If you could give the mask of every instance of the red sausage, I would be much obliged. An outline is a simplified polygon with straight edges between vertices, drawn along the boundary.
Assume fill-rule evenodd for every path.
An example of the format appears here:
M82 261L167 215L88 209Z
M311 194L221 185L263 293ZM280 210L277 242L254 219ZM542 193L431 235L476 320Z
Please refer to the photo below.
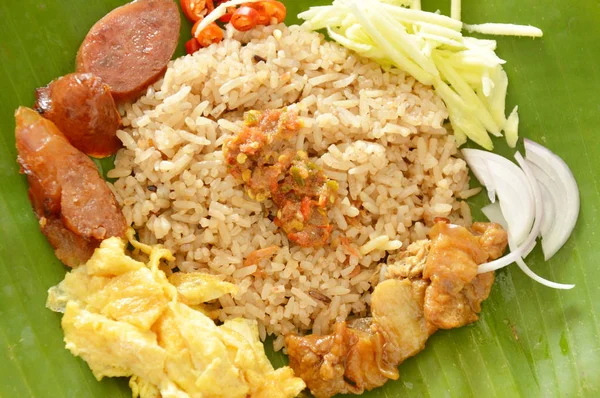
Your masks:
M178 44L180 25L180 13L174 0L138 0L115 9L100 20L93 26L82 43L77 56L77 72L90 72L100 77L110 86L112 94L117 101L134 99L162 75Z
M121 143L116 134L121 122L120 116L109 88L99 77L88 73L72 73L59 78L53 81L47 86L36 90L37 101L35 107L43 116L53 122L66 137L73 146L88 155L100 158L108 156L114 153L121 147Z
M74 233L65 227L61 220L56 218L40 218L40 227L49 242L55 250L55 254L58 259L66 265L70 267L76 267L87 262L92 255L94 251L99 245L99 241L91 240L86 239Z
M101 240L113 236L124 236L126 229L126 221L111 190L99 174L94 162L70 144L54 123L42 117L36 112L28 108L20 107L16 113L16 141L19 161L23 173L27 175L30 187L29 196L43 232L56 250L57 256L66 264L72 266L77 265L88 259L80 257L90 254Z

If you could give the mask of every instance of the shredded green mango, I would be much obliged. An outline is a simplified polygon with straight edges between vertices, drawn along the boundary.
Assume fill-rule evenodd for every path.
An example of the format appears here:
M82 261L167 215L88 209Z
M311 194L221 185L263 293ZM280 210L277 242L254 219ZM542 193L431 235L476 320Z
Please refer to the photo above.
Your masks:
M535 27L504 24L465 25L460 21L461 0L451 0L451 17L421 10L421 0L334 0L332 5L313 7L297 16L307 21L307 26L312 30L326 29L333 40L354 51L387 66L392 65L410 74L423 84L433 86L439 96L444 100L457 143L461 146L468 138L488 150L494 149L490 135L505 136L509 145L514 146L518 139L518 117L515 110L507 121L505 107L508 80L502 66L506 62L495 54L496 42L463 36L462 29L482 33L538 37L542 36L542 31Z

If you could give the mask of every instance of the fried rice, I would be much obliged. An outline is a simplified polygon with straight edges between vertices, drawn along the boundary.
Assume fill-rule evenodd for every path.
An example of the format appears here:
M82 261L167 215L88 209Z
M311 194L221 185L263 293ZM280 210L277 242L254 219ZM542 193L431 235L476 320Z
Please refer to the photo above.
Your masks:
M283 335L293 332L327 333L334 321L367 314L373 285L377 284L386 257L425 237L436 216L447 218L458 224L470 224L470 210L464 199L477 192L469 189L466 163L458 157L455 140L446 128L447 110L434 91L398 69L385 69L302 27L277 25L242 33L229 28L224 41L171 62L163 79L154 84L137 102L122 106L124 128L117 133L124 144L108 177L117 179L112 186L129 224L133 225L143 243L161 243L173 251L178 260L172 265L183 271L200 270L221 276L240 287L237 296L220 298L221 320L241 316L259 321L261 338L274 333L276 350L283 346ZM306 249L292 244L268 216L273 202L258 203L247 196L240 182L230 175L224 162L222 142L242 128L243 111L284 107L297 112L304 125L295 141L296 149L307 151L312 160L322 168L327 176L339 183L338 199L328 212L334 228L328 246ZM244 265L244 259L255 250L277 246L275 253L257 264Z

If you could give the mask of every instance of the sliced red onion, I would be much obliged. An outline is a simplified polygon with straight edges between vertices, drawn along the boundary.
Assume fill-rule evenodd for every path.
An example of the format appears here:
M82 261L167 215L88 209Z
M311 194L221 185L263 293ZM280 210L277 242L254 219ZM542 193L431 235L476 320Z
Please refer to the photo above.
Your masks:
M499 203L492 203L480 209L489 221L499 224L506 230L508 230L508 225L502 213Z
M516 262L523 272L536 281L546 286L558 289L572 289L574 285L557 283L545 279L534 273L523 260L535 248L537 236L542 236L542 243L546 259L550 258L566 242L574 227L579 210L579 195L576 183L571 172L562 159L543 147L529 140L524 140L527 153L527 160L518 152L514 155L519 166L502 156L480 150L466 149L462 151L465 159L478 179L487 188L489 196L498 196L499 202L486 206L482 210L489 220L505 226L509 236L509 245L511 252L505 256L479 266L478 273L482 273L496 270Z
M544 211L544 215L554 215L557 209L564 208L564 204L562 200L562 195L554 194L553 196L552 192L556 193L560 191L560 187L555 184L546 173L533 163L526 159L526 161L534 175L538 183L541 193ZM543 221L540 232L540 237L545 235L548 233L554 222L554 217L546 216Z
M517 247L517 249L513 250L511 248L511 252L504 256L490 262L479 265L477 273L479 274L497 270L505 267L516 262L525 255L525 247Z
M517 262L521 259L526 257L532 251L536 244L536 239L539 233L539 224L540 222L536 216L535 209L536 209L535 202L536 195L533 191L533 187L531 189L534 201L532 206L533 210L531 215L534 220L534 224L521 245L512 248L510 253L496 260L480 265L478 269L478 273L483 273L493 271L507 266L513 263ZM495 213L499 213L492 217L496 218L497 215L497 220L490 218L490 220L502 224L501 220L505 220L504 214L499 206ZM529 181L524 171L520 169L519 170L526 177L525 186L530 186ZM512 231L509 228L505 228L510 236ZM544 214L540 214L539 220L542 220ZM488 154L490 152L484 152L484 154ZM501 200L499 205L503 204ZM515 206L519 206L518 202ZM515 164L509 161L510 164ZM492 206L492 211L495 211ZM488 206L489 209L492 205Z
M533 235L533 243L540 232L544 217L544 209L542 199L538 182L526 161L518 151L515 155L515 157L525 174L533 191L536 206L535 217L535 221L530 234ZM539 283L552 288L559 289L571 289L576 285L568 284L562 284L550 281L543 278L534 273L526 264L523 260L523 258L518 258L516 262L524 273ZM519 249L511 238L509 232L509 245L511 252Z
M473 149L463 149L462 152L471 169L476 176L480 175L485 179L481 182L488 190L492 189L498 197L503 215L508 225L508 229L517 243L522 244L527 237L534 221L534 204L533 195L524 172L516 164L501 156L490 152Z
M575 285L557 283L543 278L533 272L523 260L533 249L535 245L535 241L540 232L544 219L544 210L543 201L540 187L532 170L520 153L516 152L515 157L527 178L533 194L535 202L535 219L534 224L527 238L520 247L509 234L509 245L511 252L507 255L496 260L479 266L478 273L487 272L501 268L515 262L524 273L539 283L552 288L559 289L571 289ZM489 215L489 220L496 222L500 221L503 217L501 210L490 205L486 210Z
M534 273L526 264L522 258L518 258L516 262L520 269L528 276L537 282L545 286L557 289L568 290L573 288L576 286L573 284L563 284L547 280ZM512 251L512 245L510 245L511 249Z
M554 199L555 211L552 225L546 233L542 233L542 247L544 254L546 260L550 259L566 242L574 229L578 216L580 207L580 198L577 183L571 171L565 162L559 157L548 149L530 140L524 139L527 160L536 165L548 177L545 181L551 180L554 183L551 189L550 193Z
M492 177L485 160L471 155L467 161L471 170L479 182L486 187L489 199L491 203L496 203L496 193ZM466 160L470 152L467 150L463 149L463 153Z
M539 225L535 225L534 221L534 225L522 245L514 245L510 247L510 253L493 261L479 265L478 274L498 270L527 257L535 247L536 243L536 239L539 233ZM509 235L509 241L510 239L510 230L506 229ZM493 222L498 222L491 219L489 220Z

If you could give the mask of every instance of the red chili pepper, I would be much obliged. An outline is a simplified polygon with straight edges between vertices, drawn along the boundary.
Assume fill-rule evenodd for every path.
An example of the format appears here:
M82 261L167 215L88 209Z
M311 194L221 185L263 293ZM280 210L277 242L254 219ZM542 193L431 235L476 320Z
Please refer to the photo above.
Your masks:
M305 221L309 219L311 212L311 208L312 202L310 198L306 196L302 198L300 211Z
M257 21L259 17L259 13L254 9L247 6L242 6L234 12L231 18L231 25L239 31L247 31L253 28L257 25Z
M200 44L197 39L193 37L185 43L185 46L187 54L192 54L199 50L201 48Z
M184 15L192 22L196 22L201 19L214 10L213 0L180 0L181 6Z
M224 35L223 30L214 22L210 24L200 32L196 32L197 28L201 21L197 21L192 29L192 33L195 34L195 37L198 41L201 47L207 47L214 43L218 43L223 40Z
M236 10L238 8L234 6L232 7L228 7L227 9L227 13L220 17L219 20L220 22L225 23L229 23L231 20L233 14Z
M257 22L258 25L271 25L271 19L275 18L278 23L282 22L285 18L287 13L285 5L279 1L272 0L259 1L261 2L249 3L244 5L256 10L259 14Z
M286 7L282 2L274 0L268 0L263 2L264 5L268 12L271 17L276 19L278 24L285 20L287 13Z

